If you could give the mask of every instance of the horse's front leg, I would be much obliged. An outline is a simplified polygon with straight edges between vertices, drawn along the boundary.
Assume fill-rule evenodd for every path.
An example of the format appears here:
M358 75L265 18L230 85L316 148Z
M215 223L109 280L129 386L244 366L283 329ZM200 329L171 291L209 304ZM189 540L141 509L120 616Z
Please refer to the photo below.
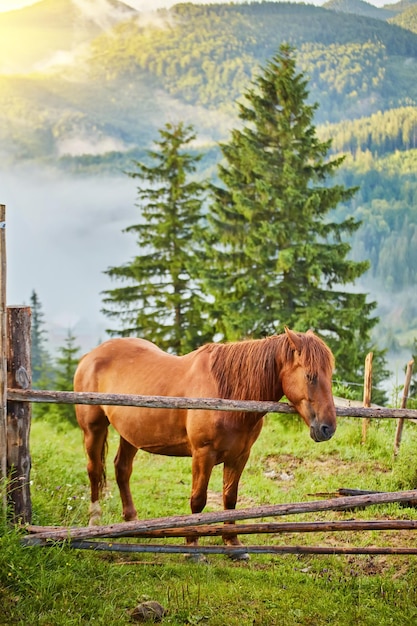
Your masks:
M205 506L207 501L207 491L210 478L215 462L215 453L206 447L205 448L194 450L192 458L192 488L190 501L191 513L196 514L201 513ZM186 539L187 546L198 546L198 537L192 536ZM201 555L188 555L195 560L205 560Z
M137 448L132 445L121 436L119 446L114 462L116 479L118 485L122 504L122 513L125 521L132 521L137 519L137 512L133 502L130 487L130 479L132 471L133 460L137 452Z
M225 461L223 473L223 499L224 509L228 510L235 509L238 495L238 488L241 475L249 457L249 453L240 456L232 462ZM224 534L223 539L224 543L229 546L243 546L243 545L238 538L237 534ZM249 554L246 552L231 554L231 558L235 560L249 560ZM229 526L236 523L233 520L232 522L225 522Z

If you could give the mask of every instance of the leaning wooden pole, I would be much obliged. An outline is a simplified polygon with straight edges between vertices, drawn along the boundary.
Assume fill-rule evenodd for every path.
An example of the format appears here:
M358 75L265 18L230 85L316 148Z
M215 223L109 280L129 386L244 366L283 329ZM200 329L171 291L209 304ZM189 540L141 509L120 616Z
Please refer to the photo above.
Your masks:
M383 519L381 520L347 520L300 522L268 522L213 525L207 525L151 530L136 533L128 537L161 539L167 538L231 536L237 534L241 535L264 534L301 533L353 532L364 531L417 530L417 520L399 520ZM70 527L26 525L25 530L32 535L47 532L66 531L67 535L72 531ZM43 540L44 542L53 541L52 537Z
M9 401L7 409L7 444L8 500L10 507L12 523L31 523L32 511L30 488L30 478L31 460L29 448L29 440L31 421L31 403ZM16 307L7 307L7 329L8 333L7 354L8 371L7 376L8 386L25 389L31 387L31 307Z
M7 479L7 372L6 349L6 209L5 205L0 204L0 509L5 519L7 508L7 493L6 489Z
M372 369L373 353L371 352L367 354L365 362L364 384L363 401L363 406L367 408L371 406L372 384ZM366 442L367 435L367 431L369 427L370 422L369 417L363 421L362 426L362 445Z
M397 502L404 502L417 501L417 490L408 490L410 491L380 493L346 497L334 498L324 501L303 502L272 505L268 505L246 509L227 510L189 515L184 515L126 522L103 526L96 526L77 528L51 529L21 538L24 545L42 545L44 540L61 541L76 539L96 539L106 537L127 537L148 531L190 527L208 524L269 517L273 517L333 510L344 510L354 507L367 506Z
M110 551L126 553L189 554L203 554L207 555L224 554L235 558L244 553L255 554L287 554L352 555L417 555L417 548L409 546L405 547L390 547L368 546L359 547L349 546L309 546L293 545L289 546L279 545L260 545L226 546L219 545L207 546L173 545L167 544L163 545L141 544L132 543L98 542L78 540L68 541L68 547L79 549L86 549L92 551ZM53 543L45 545L52 547Z
M413 359L408 362L407 366L405 379L402 398L401 404L401 408L406 409L409 392L413 370L414 361ZM394 442L394 456L397 456L399 451L404 423L404 419L399 417L397 425Z

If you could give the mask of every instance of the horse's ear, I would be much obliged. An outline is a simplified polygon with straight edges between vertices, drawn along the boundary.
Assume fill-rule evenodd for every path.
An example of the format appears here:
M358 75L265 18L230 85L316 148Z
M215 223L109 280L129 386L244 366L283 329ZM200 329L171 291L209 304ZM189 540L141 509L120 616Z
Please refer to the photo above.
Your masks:
M291 348L295 351L299 353L301 352L302 344L300 337L294 332L287 327L285 325L285 332L289 341Z

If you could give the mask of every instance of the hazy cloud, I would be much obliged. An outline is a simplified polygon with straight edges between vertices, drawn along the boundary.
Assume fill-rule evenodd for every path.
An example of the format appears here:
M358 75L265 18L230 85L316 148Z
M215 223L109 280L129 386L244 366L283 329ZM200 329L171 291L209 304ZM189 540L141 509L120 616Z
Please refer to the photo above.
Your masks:
M115 22L129 18L129 12L112 4L106 0L71 0L79 9L83 15L83 17L96 24L102 29L106 30L112 27Z
M71 137L68 137L58 142L57 147L58 156L68 155L73 156L80 156L86 154L95 154L99 155L114 151L122 152L128 150L130 147L121 140L107 136L107 137L75 136Z
M99 311L102 305L101 290L115 287L103 273L109 266L125 263L133 257L136 251L136 244L133 236L122 233L122 229L136 222L139 210L135 207L137 183L127 176L116 178L103 177L78 179L66 177L51 171L22 169L2 175L0 202L6 205L7 289L7 305L28 305L32 291L36 291L42 304L46 322L52 326L73 326L77 323L89 328L88 336L83 339L84 347L89 348L96 344L99 336L103 337L103 329L108 322Z

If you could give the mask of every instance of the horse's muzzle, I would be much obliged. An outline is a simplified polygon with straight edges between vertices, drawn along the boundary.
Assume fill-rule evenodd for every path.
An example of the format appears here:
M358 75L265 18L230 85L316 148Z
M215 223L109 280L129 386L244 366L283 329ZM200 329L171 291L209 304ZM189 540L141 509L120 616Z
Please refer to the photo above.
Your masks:
M320 442L325 441L331 439L335 432L336 426L329 425L324 423L321 423L316 420L310 423L310 435L312 439L316 442Z

